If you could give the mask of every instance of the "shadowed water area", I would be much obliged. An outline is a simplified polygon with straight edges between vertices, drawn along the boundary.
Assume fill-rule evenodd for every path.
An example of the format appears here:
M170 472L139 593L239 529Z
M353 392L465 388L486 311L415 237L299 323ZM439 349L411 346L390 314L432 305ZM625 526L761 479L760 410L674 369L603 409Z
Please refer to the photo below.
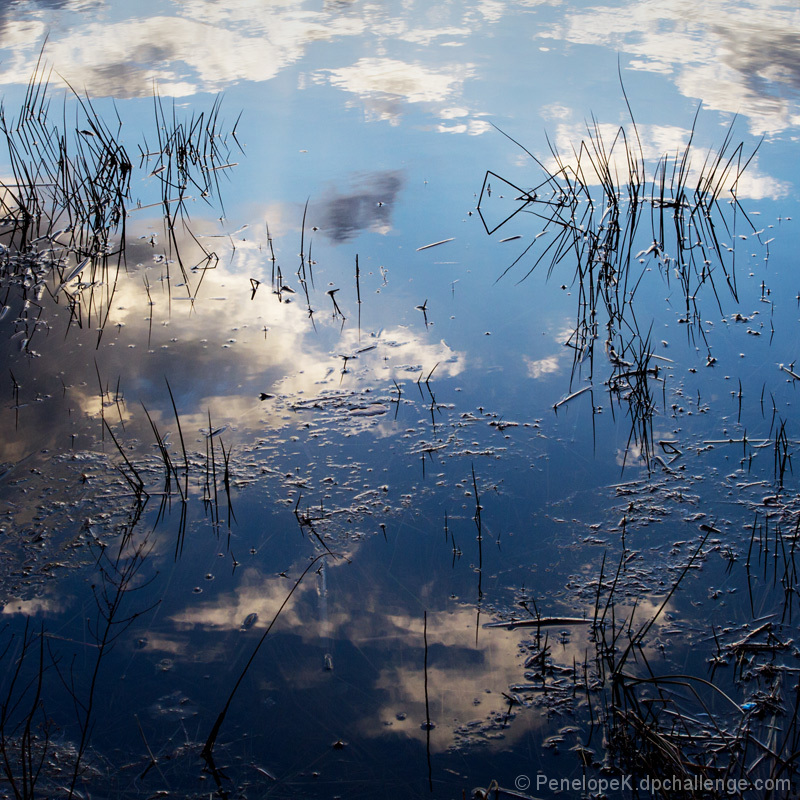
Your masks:
M12 798L511 797L794 797L800 776L796 550L800 528L797 476L800 284L796 281L800 16L788 2L508 2L151 2L139 6L96 0L7 4L0 11L0 350L0 609L0 796Z

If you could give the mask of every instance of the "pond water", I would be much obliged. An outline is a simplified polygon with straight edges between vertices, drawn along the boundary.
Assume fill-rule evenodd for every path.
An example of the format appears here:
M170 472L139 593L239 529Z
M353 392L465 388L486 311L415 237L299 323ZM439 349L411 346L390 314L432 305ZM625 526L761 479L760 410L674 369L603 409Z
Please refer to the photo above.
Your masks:
M764 2L459 2L147 2L60 1L5 4L0 12L3 207L0 332L3 437L0 441L0 744L2 797L441 797L664 796L794 797L798 778L797 479L800 283L796 281L800 17L792 3Z

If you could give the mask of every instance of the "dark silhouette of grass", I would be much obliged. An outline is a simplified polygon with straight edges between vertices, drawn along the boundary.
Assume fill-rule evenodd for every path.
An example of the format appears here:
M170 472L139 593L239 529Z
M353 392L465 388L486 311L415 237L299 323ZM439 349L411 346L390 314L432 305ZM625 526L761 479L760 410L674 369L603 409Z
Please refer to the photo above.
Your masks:
M699 154L694 143L697 113L684 148L648 163L624 85L622 89L632 120L629 128L620 125L609 142L599 122L592 116L585 137L566 159L549 140L550 159L547 164L506 133L499 131L522 149L542 170L542 181L526 189L490 170L485 173L477 210L488 235L523 215L541 223L542 229L497 279L526 264L522 282L541 266L550 278L556 271L573 271L563 282L571 285L577 297L576 323L567 343L573 349L572 381L584 376L593 385L599 342L613 369L605 381L613 404L626 407L631 431L627 450L635 445L648 469L653 456L651 419L655 409L654 389L660 384L670 361L654 355L650 343L650 324L640 324L641 307L636 298L648 270L659 272L667 283L677 279L683 299L682 322L691 336L706 345L699 306L701 294L709 295L721 311L723 289L736 301L735 249L724 244L720 236L731 237L738 224L756 231L736 197L739 181L759 148L746 155L743 143L734 144L732 124L718 149L706 152L698 169ZM487 221L499 195L514 197L515 209L500 211L498 223Z

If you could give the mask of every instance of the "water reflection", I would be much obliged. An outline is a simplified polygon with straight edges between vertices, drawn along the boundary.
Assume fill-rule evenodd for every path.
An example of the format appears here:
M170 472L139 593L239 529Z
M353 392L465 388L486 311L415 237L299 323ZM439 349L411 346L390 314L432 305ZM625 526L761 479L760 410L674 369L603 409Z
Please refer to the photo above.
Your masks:
M353 180L353 189L348 193L340 193L330 189L315 205L319 206L316 212L319 218L319 226L324 234L338 244L353 238L358 232L367 231L384 234L392 230L391 219L397 197L403 185L403 176L401 172L392 171L361 176Z
M665 155L683 152L689 142L697 136L695 131L677 126L665 125L637 125L638 138L635 145L641 145L641 154L647 162L654 163ZM763 173L760 169L758 156L755 152L746 170L735 181L729 180L724 189L734 191L738 198L756 200L768 198L777 199L788 196L791 186L789 182ZM554 172L563 167L574 170L578 165L578 159L572 156L581 140L586 138L588 129L585 123L559 123L555 129L554 142L559 158L550 158L545 161L546 168ZM714 146L695 142L687 175L687 182L693 185L700 185L704 164L713 163L716 153ZM613 173L623 175L627 170L627 154L623 149L615 148L609 155L608 165ZM592 127L606 143L613 143L618 134L618 126L602 122ZM589 185L600 185L604 178L584 163L582 167L582 174Z
M618 129L599 122L586 153L603 153L609 192L596 194L597 169L572 157L585 129L573 124L610 85L620 106L616 72L587 81L586 59L615 57L577 46L566 60L557 43L626 44L637 68L679 72L678 88L685 93L713 62L696 48L733 39L734 10L719 8L717 28L696 15L678 19L678 4L587 10L564 4L486 1L475 4L256 3L162 5L145 21L117 4L59 6L77 17L54 33L46 54L60 72L92 93L145 97L155 77L164 96L230 87L270 124L251 129L248 161L232 172L235 221L206 219L200 202L192 206L194 234L213 259L180 227L167 247L158 211L131 211L127 268L117 279L104 333L69 321L57 280L40 293L42 324L24 326L24 299L11 294L0 349L12 373L3 378L2 568L0 594L9 629L35 614L58 633L62 664L81 648L95 558L134 499L129 473L136 468L150 497L140 527L154 531L140 586L162 604L135 621L115 652L102 702L149 712L148 745L158 755L139 769L184 795L197 777L194 764L175 781L158 747L177 730L193 759L233 681L311 556L334 550L347 554L301 582L246 680L215 752L252 770L265 754L282 768L280 790L325 763L331 792L342 791L331 761L344 751L343 770L371 759L422 775L428 735L436 773L455 797L470 790L483 743L497 772L506 751L518 776L522 755L539 765L548 729L571 722L570 745L591 735L590 709L619 711L617 686L637 693L655 672L707 673L706 655L747 652L702 621L713 608L726 623L781 609L767 585L767 569L751 582L750 553L770 548L769 568L791 585L794 558L788 497L791 424L775 418L793 399L794 367L776 377L770 363L793 347L794 303L770 261L767 225L753 223L736 254L743 316L776 326L775 349L754 323L714 334L719 305L736 302L723 290L734 227L727 185L714 186L714 231L698 246L698 225L710 224L693 188L708 148L661 170L679 176L674 194L643 191L626 205L618 191L634 150L608 149ZM579 173L598 203L538 193L540 217L498 244L479 235L474 193L487 166L514 180L522 160L501 136L437 136L487 132L490 112L537 131L545 117L563 174ZM721 68L741 83L752 126L792 124L792 98L769 104L797 79L785 57L786 39L765 29L742 33L743 65ZM675 123L672 98L637 127L643 161L684 150L692 131ZM533 242L540 225L569 233L562 247L553 230L536 245L554 256L521 287L494 286L513 249ZM790 174L773 180L755 159L732 181L757 212L789 191ZM99 751L142 754L136 722L109 712L94 740ZM781 647L744 682L722 676L737 704L753 689L775 692ZM26 81L37 42L13 38L8 25L5 79ZM542 630L485 628L483 623L535 614L579 617ZM595 340L599 363L593 392L552 405L588 372ZM768 34L778 66L770 72L751 51ZM736 80L707 86L713 102L724 108ZM794 243L785 228L771 247L788 263ZM576 344L574 322L564 325L576 299L587 317ZM633 39L636 22L659 49L647 56ZM552 172L557 164L543 138L530 146ZM546 21L552 52L529 46ZM665 45L663 21L674 17L677 51ZM634 240L626 214L646 209ZM56 703L64 687L51 672L47 691ZM234 511L227 519L213 508L217 492ZM493 202L521 197L494 183ZM719 727L724 730L744 706L724 710ZM300 157L299 130L315 145ZM142 777L142 797L162 790ZM699 308L699 285L713 296ZM425 732L426 705L437 727ZM470 748L467 776L459 749ZM33 329L33 348L17 344Z
M537 41L611 47L628 55L630 68L667 76L684 96L701 99L708 108L747 115L752 131L776 133L797 125L800 115L793 94L800 80L794 56L796 18L792 9L764 0L754 5L721 3L687 14L684 0L606 8L584 9L558 4L559 18L553 21L549 2L511 3L487 0L472 8L454 4L435 12L419 3L397 3L386 9L355 2L324 4L321 12L297 3L271 3L268 7L247 1L221 5L198 0L145 19L120 19L120 10L114 3L36 3L37 12L24 19L7 12L2 45L10 52L1 75L5 84L27 83L31 57L47 31L46 12L57 13L62 29L51 31L46 55L74 86L85 86L94 96L147 97L155 80L162 94L184 97L200 92L218 91L242 81L268 82L292 67L309 64L302 82L325 82L359 98L371 118L397 123L407 104L425 104L442 118L439 131L479 133L487 129L479 115L496 109L461 103L467 84L483 79L483 66L477 70L478 57L456 62L447 56L452 48L469 44L471 54L492 44L487 34L528 23L523 15L541 15L540 29L533 34ZM449 108L471 105L470 119L459 125L447 124ZM310 52L311 45L325 42L331 47L331 62L320 65ZM348 41L356 58L350 64L340 64L336 42ZM108 20L97 21L98 6L108 13ZM152 32L156 27L161 34L154 44Z
M472 76L474 69L472 64L454 63L434 69L418 64L406 62L395 59L363 58L351 66L327 70L316 74L317 80L328 80L333 86L358 96L367 111L367 119L387 120L397 125L405 103L421 103L434 106L448 106L462 94L464 81Z
M359 574L310 578L296 590L273 635L299 636L310 650L290 671L279 667L280 683L287 691L326 690L333 682L358 680L362 694L376 698L348 710L349 724L366 737L382 739L400 734L425 743L426 734L421 724L425 719L423 621L419 608L405 609L370 577L364 580L368 563L380 571L380 560L361 552ZM497 688L518 684L527 637L518 631L483 630L474 608L455 605L428 614L427 633L429 656L427 677L429 700L436 727L430 741L433 752L441 752L477 739L503 748L545 722L530 715L512 728L507 725L520 709L509 710L508 699ZM243 662L283 602L291 586L290 580L271 577L248 567L232 593L223 593L171 615L174 632L150 635L146 648L159 658L158 651L168 652L195 664L199 656L189 642L197 640L192 631L202 629L208 644L200 658L203 664ZM563 665L583 657L587 642L583 635L560 645L556 659ZM369 657L367 664L354 664L345 652L353 648ZM328 570L354 572L351 564L331 560ZM259 617L248 634L241 623L254 613ZM417 587L422 596L430 594L430 586ZM276 666L264 663L272 676Z
M53 597L46 596L27 599L14 599L3 605L1 613L5 615L21 614L27 616L35 616L45 613L49 615L55 615L66 611L67 605L63 596Z
M130 271L118 279L98 363L104 381L115 385L120 375L122 395L134 404L140 399L152 405L149 374L163 370L180 394L191 390L196 411L186 410L188 426L203 427L206 407L221 424L255 423L258 418L269 427L284 427L286 409L302 398L312 398L325 392L328 387L361 395L365 389L392 386L392 378L402 382L438 365L438 375L456 376L465 368L465 355L419 330L398 324L360 332L351 322L344 329L325 309L325 289L331 278L354 284L351 274L318 267L319 289L311 289L313 306L321 308L316 316L316 329L310 324L305 303L290 301L299 294L278 296L270 287L270 264L265 241L251 239L217 249L223 259L218 267L193 277L202 288L194 303L187 296L187 288L177 277L169 281L164 256L134 237L128 251ZM76 363L64 385L69 388L69 405L91 418L101 413L96 376L90 377L94 366ZM66 317L57 304L47 303L44 317L55 330L47 344L67 358L78 354L82 338L95 336L75 328L64 338ZM365 295L370 297L364 312L365 322L374 320L392 299L380 273L365 272L361 280ZM33 423L39 409L44 413L63 398L52 393L33 405L23 390L22 422ZM112 418L126 424L131 412L125 403L111 403ZM348 289L349 297L339 301L348 316L354 315L355 285ZM333 199L327 207L331 216L352 205L350 200ZM368 218L366 194L353 200L357 213ZM258 403L260 392L282 395L276 402ZM257 276L263 285L253 298L249 278ZM377 181L391 192L398 188L392 177ZM185 254L191 251L192 241L188 234L179 243ZM198 385L191 378L199 368L209 377ZM149 303L141 296L144 281L151 286ZM295 277L286 277L283 287L293 284L300 290ZM338 235L355 222L351 219L336 230ZM7 459L13 437L3 442ZM230 386L241 386L245 391L231 393ZM388 196L376 189L376 196ZM383 287L382 296L373 293Z
M146 97L151 95L154 80L163 95L182 97L202 91L218 91L240 80L267 81L301 58L310 42L360 34L363 29L363 21L338 18L322 19L292 3L263 5L244 2L222 9L217 3L193 2L183 6L180 14L119 21L83 21L80 6L76 17L82 22L65 37L54 34L48 44L48 57L60 65L65 77L76 86L86 86L94 96ZM31 46L29 40L19 43L17 65L4 70L4 80L22 82L29 54L22 52ZM153 44L153 32L159 29L159 43Z
M797 125L800 119L794 92L800 82L800 71L795 57L798 23L794 7L765 0L748 4L715 2L696 8L681 0L667 0L666 2L630 3L621 6L568 10L560 21L538 37L578 44L612 47L630 56L629 67L667 76L684 96L701 99L709 108L746 115L753 132L775 133Z
M539 359L531 359L526 356L523 359L525 363L528 376L535 379L544 375L556 373L560 372L563 366L560 362L564 360L564 356L550 356Z

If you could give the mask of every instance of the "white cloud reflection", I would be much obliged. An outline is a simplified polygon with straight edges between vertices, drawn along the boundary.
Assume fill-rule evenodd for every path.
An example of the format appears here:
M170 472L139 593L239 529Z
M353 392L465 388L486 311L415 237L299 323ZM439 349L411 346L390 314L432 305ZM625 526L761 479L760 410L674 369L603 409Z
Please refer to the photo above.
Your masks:
M682 94L701 99L708 108L747 115L753 132L777 132L800 123L796 93L800 83L800 62L797 58L797 42L800 35L800 17L794 4L777 4L771 0L732 3L725 0L710 0L701 4L684 0L645 0L616 6L599 6L567 12L560 21L538 36L580 44L612 48L631 57L630 67L669 76Z
M65 79L79 90L84 88L93 96L148 97L156 83L162 96L187 97L200 92L218 92L242 81L260 83L272 80L283 72L311 60L308 48L317 43L347 41L355 62L343 66L332 59L330 65L309 67L311 77L357 97L372 117L396 121L407 104L426 104L435 115L438 106L447 107L460 99L464 81L475 73L470 64L461 62L442 63L442 47L463 45L483 27L498 22L508 10L505 1L484 0L475 7L424 8L413 2L400 9L368 4L353 10L327 3L322 10L302 2L242 0L225 4L199 0L163 7L162 13L146 18L109 19L112 14L89 13L86 3L77 1L60 4L59 24L55 27L44 8L21 19L8 15L2 22L0 45L5 49L0 78L6 85L27 83L40 46L49 30L46 59L58 69L52 80ZM482 133L482 125L469 124L464 128L448 128L448 132ZM299 74L300 86L307 84L307 75Z
M117 22L92 21L49 37L46 53L48 60L76 88L86 87L91 94L121 97L150 96L154 80L163 95L182 97L201 92L217 92L238 81L267 81L303 57L310 43L361 34L366 21L358 17L316 14L296 3L275 2L268 4L243 1L224 5L198 0L182 4L177 15L129 19ZM42 38L40 30L37 40L5 37L2 45L13 50L13 56L0 74L3 83L26 83L30 76L32 57Z
M35 597L27 599L14 599L3 606L0 612L4 615L11 615L18 614L30 617L40 614L54 614L61 613L67 608L69 604L62 595L58 597Z
M136 244L129 254L130 273L119 276L106 328L104 370L118 374L124 371L129 388L138 378L136 362L146 374L145 361L165 358L174 363L169 376L174 386L184 381L198 392L193 409L181 408L181 420L187 431L195 432L208 427L208 408L216 426L224 425L282 429L297 422L289 410L293 405L332 391L352 393L353 400L339 408L342 430L369 430L382 437L376 418L347 415L348 408L366 402L365 389L374 393L391 388L393 378L401 384L438 365L437 376L458 376L466 367L466 355L425 331L390 322L378 332L359 329L355 319L355 297L338 300L348 318L345 325L333 317L323 278L337 278L333 269L317 275L318 288L309 287L315 322L310 321L304 295L296 276L288 270L282 284L295 290L279 299L270 286L271 264L266 243L256 238L236 241L235 251L226 246L228 239L202 239L207 247L215 247L221 258L216 268L205 272L197 302L189 303L186 289L176 277L167 285L165 263L153 261L162 251L134 238ZM70 389L72 401L87 417L98 418L102 408L94 384L77 382ZM118 408L111 397L104 405L127 423L132 415L126 404ZM158 425L171 425L171 410L149 409ZM144 304L141 287L145 274L151 287L152 307ZM181 240L184 262L192 264L191 240ZM278 396L274 402L259 402L261 390ZM262 282L253 298L250 277ZM392 302L387 290L374 303ZM366 292L371 276L363 274L362 291ZM343 373L343 353L348 356L347 373ZM138 222L142 230L150 230L144 221ZM197 284L201 275L188 275ZM152 328L147 311L152 311Z
M363 58L351 66L320 71L315 74L316 81L328 80L331 85L356 95L367 101L368 106L370 100L391 100L399 99L407 103L446 104L460 95L464 80L472 75L473 67L469 64L452 64L435 69L416 63L410 63L390 58ZM398 113L384 110L383 117L397 124ZM384 104L384 109L392 107Z
M651 172L660 158L680 159L692 136L692 131L679 126L638 124L637 128L642 154ZM727 183L722 188L726 190L732 189L735 183L736 196L741 199L779 198L788 195L790 184L760 172L757 155L737 180L734 161L727 177ZM603 143L612 175L618 176L618 184L624 184L628 173L628 156L625 140L620 137L618 124L599 123L591 129L593 136L598 135ZM585 124L562 123L557 126L554 140L556 149L561 157L561 165L552 156L547 162L547 167L556 173L564 163L576 167L575 153L581 141L590 141ZM703 146L693 141L686 184L696 186L703 170L714 164L718 149L713 146ZM602 181L593 169L589 158L585 153L581 161L583 178L591 185L599 185ZM628 135L627 145L638 156L638 144L631 134L631 130L625 130ZM742 166L750 156L748 151L742 161ZM730 148L725 161L734 151ZM723 141L721 135L718 145Z
M421 660L415 656L424 648L422 613L392 605L387 608L378 585L360 586L358 600L321 592L319 578L311 572L299 587L280 615L274 635L289 631L315 651L325 641L335 652L336 642L346 642L362 651L376 651L380 669L366 678L365 691L376 691L377 704L369 703L354 711L358 728L368 737L382 737L391 732L424 740L426 735L419 725L425 720L424 674ZM546 725L545 716L523 715L513 727L503 729L503 736L491 737L492 719L504 716L509 704L501 694L509 685L522 681L522 654L519 644L527 632L479 629L476 641L476 610L467 606L427 614L427 636L431 654L427 676L432 718L438 723L430 745L438 753L456 743L460 727L477 719L484 730L471 729L470 736L489 736L481 741L504 746L534 726ZM198 658L189 648L186 633L196 629L223 636L238 631L249 614L259 615L245 641L252 647L270 623L293 584L289 579L269 579L256 569L246 569L235 590L205 601L194 602L171 617L172 629L150 638L148 650L168 652L179 658ZM326 676L320 661L285 676L296 689L319 683ZM576 638L560 650L558 660L566 665L583 658L586 631L576 629ZM201 658L205 663L217 663L230 655L212 642ZM327 569L348 568L345 562L328 559ZM430 588L422 586L419 591L423 594Z
M549 374L554 374L560 371L561 367L557 356L551 356L535 360L523 355L523 359L526 365L527 373L529 377L536 379Z
M476 614L476 608L456 603L449 608L427 613L427 632L420 610L385 602L380 582L358 581L349 588L358 590L357 599L345 589L346 575L338 576L339 591L327 591L325 579L310 572L282 611L273 635L288 632L301 639L311 653L321 654L323 644L333 652L343 643L371 656L367 675L348 674L348 680L364 680L362 691L373 694L376 700L353 709L354 723L365 736L379 738L391 733L426 741L426 732L420 727L426 718L425 685L427 680L430 714L436 726L430 738L431 750L439 753L466 739L502 748L534 727L547 725L547 715L521 714L509 728L497 723L504 719L509 705L502 693L515 684L526 683L523 662L530 650L520 645L532 638L532 629L488 629L481 627L491 619ZM148 650L169 652L179 658L199 658L189 647L187 632L205 630L209 644L200 657L204 663L217 663L230 657L230 635L238 632L248 615L258 614L251 633L242 633L243 653L252 647L270 623L294 583L289 579L272 578L255 569L246 569L234 590L191 604L171 616L171 627L150 638ZM582 663L590 645L589 626L575 625L553 650L554 661L565 668ZM294 688L301 689L321 683L326 675L320 660L308 660L282 677ZM634 627L655 616L661 603L659 597L641 596L633 606L621 602L615 609L620 621L633 613ZM657 620L647 650L654 652L665 617ZM328 559L325 567L346 573L352 567L343 561ZM591 579L598 565L591 560L579 566L580 573ZM595 607L590 599L583 609L570 614L591 619ZM429 649L427 677L421 659L426 634ZM430 594L430 585L415 586L415 596L424 599ZM218 638L229 643L227 649L218 646ZM671 603L663 611L675 611ZM571 683L563 696L571 695Z
M800 30L796 7L767 0L733 3L715 0L699 5L685 0L646 0L619 5L571 8L556 0L482 0L476 4L456 3L433 6L420 2L347 6L278 0L268 3L244 0L222 4L208 0L190 0L150 18L120 18L121 5L69 1L6 11L0 17L3 57L0 79L6 84L26 84L38 50L48 30L47 60L76 88L86 88L93 96L146 97L156 81L163 95L186 97L201 92L216 92L243 81L266 82L293 67L358 98L371 118L397 121L407 104L427 104L434 115L463 100L465 80L493 80L491 63L504 63L489 47L501 25L527 24L538 7L567 6L554 24L530 28L537 41L558 40L579 45L609 48L628 55L628 67L667 76L685 96L702 99L708 108L747 115L752 131L775 133L800 124L800 107L797 101L800 73L795 49ZM440 132L478 134L486 130L478 119L439 127ZM452 46L480 44L471 62L452 62ZM310 48L319 42L347 42L351 63L341 65L341 48L325 51Z

